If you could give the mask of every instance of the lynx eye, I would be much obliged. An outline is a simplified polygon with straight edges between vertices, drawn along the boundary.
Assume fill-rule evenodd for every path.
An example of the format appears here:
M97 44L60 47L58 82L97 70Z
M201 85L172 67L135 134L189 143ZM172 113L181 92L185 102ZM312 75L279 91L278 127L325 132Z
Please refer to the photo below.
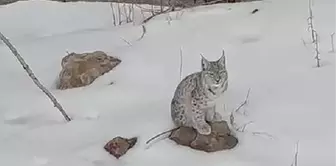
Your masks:
M214 73L210 73L212 72L208 73L208 76L213 77L215 76Z

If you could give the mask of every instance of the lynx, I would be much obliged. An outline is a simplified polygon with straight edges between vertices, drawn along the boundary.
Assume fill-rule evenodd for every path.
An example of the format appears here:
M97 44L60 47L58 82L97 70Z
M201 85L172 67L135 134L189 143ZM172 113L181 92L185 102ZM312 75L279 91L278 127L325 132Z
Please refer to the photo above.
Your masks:
M171 102L171 116L173 121L176 126L180 126L191 127L195 129L200 134L205 135L209 135L211 132L211 128L208 122L214 122L221 121L223 116L215 110L216 106L215 100L223 94L227 90L228 86L228 71L227 73L224 50L221 57L215 61L208 61L203 55L201 62L202 70L198 72L193 73L185 77L178 85L175 91L174 96Z

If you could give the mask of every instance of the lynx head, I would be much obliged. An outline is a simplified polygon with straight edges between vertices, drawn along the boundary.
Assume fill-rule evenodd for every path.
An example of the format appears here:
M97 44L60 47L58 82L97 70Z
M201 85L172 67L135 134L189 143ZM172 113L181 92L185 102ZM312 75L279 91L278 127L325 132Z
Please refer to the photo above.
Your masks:
M211 89L209 90L216 91L222 88L227 81L228 79L228 74L226 68L226 61L224 53L224 51L223 49L222 55L218 60L214 61L208 61L203 55L202 58L201 62L202 66L202 74L203 80L208 89L209 88Z

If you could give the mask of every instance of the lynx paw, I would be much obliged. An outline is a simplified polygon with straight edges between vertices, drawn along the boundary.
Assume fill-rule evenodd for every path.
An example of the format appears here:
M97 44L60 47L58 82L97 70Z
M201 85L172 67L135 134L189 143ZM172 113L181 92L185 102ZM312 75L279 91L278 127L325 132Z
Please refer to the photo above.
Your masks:
M207 135L211 134L211 128L209 124L205 123L201 125L198 125L198 127L196 129L199 134L203 135Z
M222 115L217 112L215 112L213 117L212 122L219 122L223 120L222 116L220 116Z
M213 112L208 112L207 117L206 118L207 122L219 122L223 120L222 115L215 111L211 111Z

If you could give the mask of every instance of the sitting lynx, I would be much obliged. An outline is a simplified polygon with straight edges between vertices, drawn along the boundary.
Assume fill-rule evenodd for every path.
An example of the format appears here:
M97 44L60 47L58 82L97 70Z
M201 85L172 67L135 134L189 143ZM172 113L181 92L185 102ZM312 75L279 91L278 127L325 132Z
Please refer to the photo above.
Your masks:
M222 56L216 61L209 61L202 56L201 65L202 63L202 71L191 74L186 77L180 82L175 91L174 97L171 102L171 116L173 121L176 126L181 126L192 127L197 130L197 132L203 135L209 135L211 132L211 126L206 122L212 122L221 121L222 117L219 113L215 111L215 100L220 96L227 90L228 84L228 74L226 68L224 50Z

